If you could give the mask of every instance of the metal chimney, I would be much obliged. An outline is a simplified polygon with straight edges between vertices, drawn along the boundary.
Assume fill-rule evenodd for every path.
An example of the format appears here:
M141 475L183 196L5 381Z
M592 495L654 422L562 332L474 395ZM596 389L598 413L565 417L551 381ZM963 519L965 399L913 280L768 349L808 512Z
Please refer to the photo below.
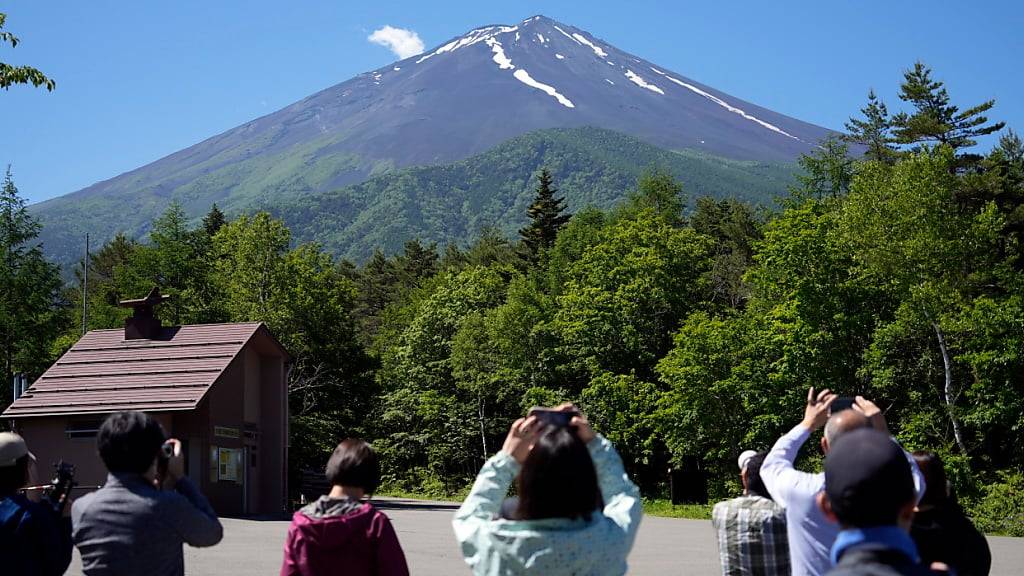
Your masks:
M170 296L161 295L158 287L154 287L145 298L120 301L119 306L133 309L133 315L125 320L124 340L149 339L155 339L159 337L162 329L161 321L154 315L154 306L170 298Z

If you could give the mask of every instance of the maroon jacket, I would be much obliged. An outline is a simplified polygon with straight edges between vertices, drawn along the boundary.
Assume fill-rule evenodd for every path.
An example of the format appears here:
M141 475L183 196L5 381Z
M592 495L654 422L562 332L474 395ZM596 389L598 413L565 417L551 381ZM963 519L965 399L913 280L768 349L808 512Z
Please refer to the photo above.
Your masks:
M325 496L294 514L285 545L281 576L408 576L409 572L404 555L389 519L370 504L330 498Z

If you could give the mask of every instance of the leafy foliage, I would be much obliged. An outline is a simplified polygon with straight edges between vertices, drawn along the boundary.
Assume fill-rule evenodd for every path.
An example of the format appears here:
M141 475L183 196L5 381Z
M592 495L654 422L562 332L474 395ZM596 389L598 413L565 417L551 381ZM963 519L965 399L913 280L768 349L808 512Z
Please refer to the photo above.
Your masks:
M35 87L44 86L48 91L52 91L56 85L55 81L49 78L42 72L34 67L22 65L18 66L0 62L0 88L7 89L16 84L31 84ZM11 48L16 48L20 40L10 32L2 30L6 23L6 14L0 12L0 44L10 44Z

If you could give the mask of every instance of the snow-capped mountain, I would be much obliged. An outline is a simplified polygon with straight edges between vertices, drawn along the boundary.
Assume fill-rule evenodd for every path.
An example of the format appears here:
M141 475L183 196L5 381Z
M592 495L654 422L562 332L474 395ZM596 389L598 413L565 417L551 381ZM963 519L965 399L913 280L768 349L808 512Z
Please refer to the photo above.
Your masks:
M615 47L583 30L536 15L516 24L479 27L421 54L357 76L286 107L135 170L34 207L44 223L77 232L76 218L139 235L172 198L180 200L192 215L204 212L212 201L236 212L277 198L333 189L400 167L453 162L487 150L511 138L539 129L589 126L618 131L665 149L691 149L731 159L786 163L811 150L830 131L745 102Z

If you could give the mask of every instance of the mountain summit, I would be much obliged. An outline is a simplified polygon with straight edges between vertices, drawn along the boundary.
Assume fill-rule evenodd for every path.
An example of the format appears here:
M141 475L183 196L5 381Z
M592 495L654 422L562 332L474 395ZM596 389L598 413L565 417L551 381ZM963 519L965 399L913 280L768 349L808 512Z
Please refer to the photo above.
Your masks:
M750 104L621 50L580 29L539 15L516 24L479 27L421 54L363 74L138 169L34 207L46 225L59 228L48 233L48 250L62 260L78 241L66 236L85 232L86 221L96 237L109 236L118 229L139 236L172 198L178 199L192 215L204 212L213 201L234 212L305 194L327 191L402 167L448 163L476 155L514 137L540 129L592 126L617 131L669 150L687 149L737 160L789 162L812 149L829 131Z

